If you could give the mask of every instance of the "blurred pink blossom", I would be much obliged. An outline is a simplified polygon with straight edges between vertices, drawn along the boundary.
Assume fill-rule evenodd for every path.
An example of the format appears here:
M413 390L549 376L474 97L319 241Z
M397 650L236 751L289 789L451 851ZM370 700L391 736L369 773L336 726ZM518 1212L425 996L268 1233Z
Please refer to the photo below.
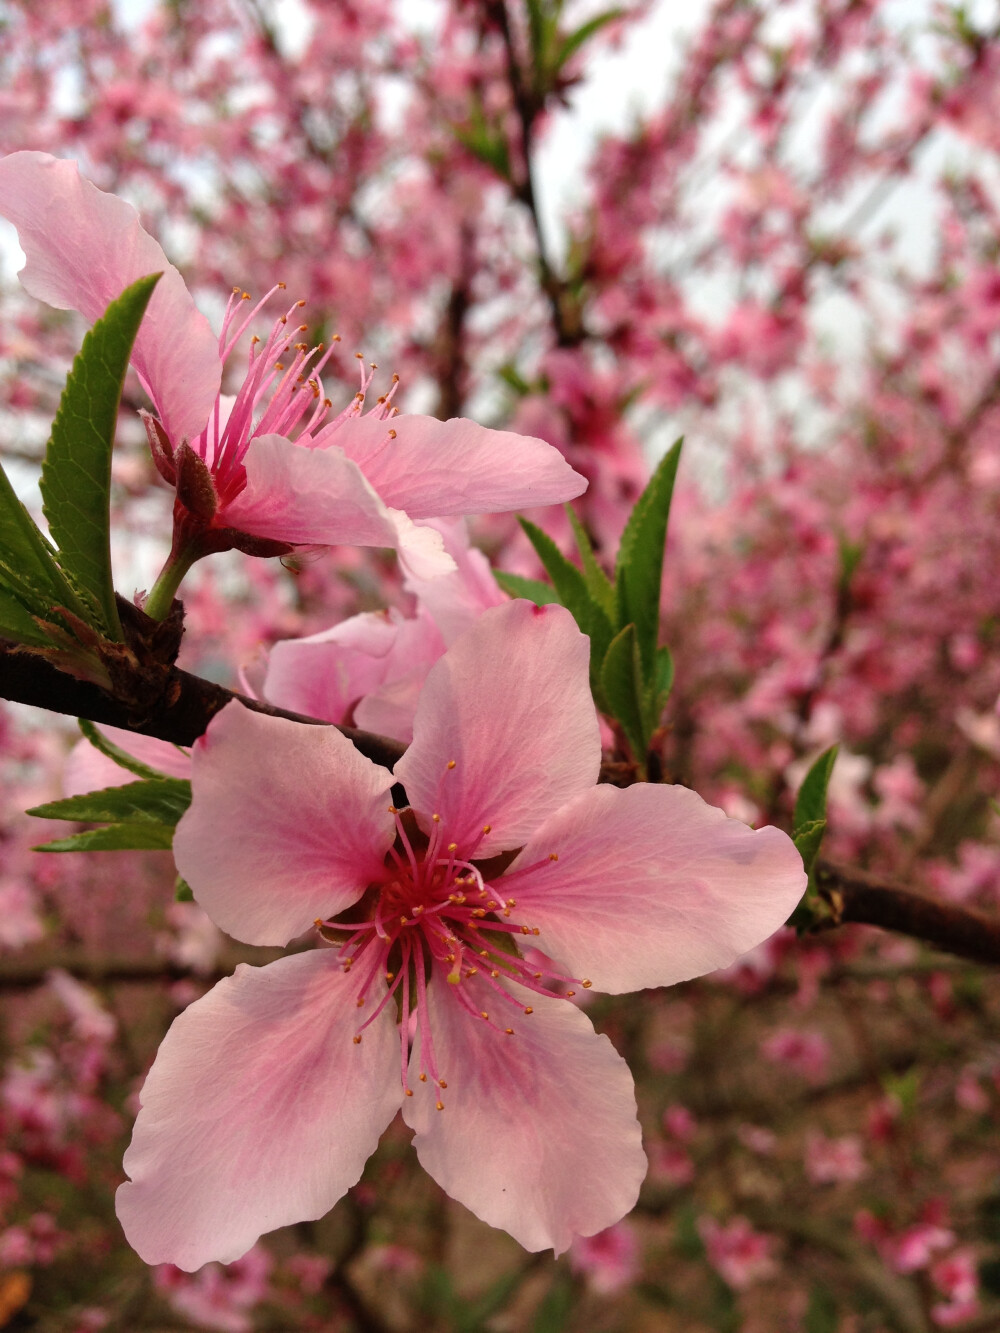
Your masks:
M639 1246L634 1231L627 1222L623 1221L593 1236L576 1238L568 1250L571 1269L585 1277L590 1287L600 1295L609 1295L623 1289L637 1278L640 1268Z
M698 1218L697 1229L706 1248L707 1259L727 1284L736 1290L744 1290L757 1282L771 1277L777 1270L774 1254L775 1240L772 1236L755 1231L748 1220L741 1216L734 1217L729 1223L723 1224L708 1215Z

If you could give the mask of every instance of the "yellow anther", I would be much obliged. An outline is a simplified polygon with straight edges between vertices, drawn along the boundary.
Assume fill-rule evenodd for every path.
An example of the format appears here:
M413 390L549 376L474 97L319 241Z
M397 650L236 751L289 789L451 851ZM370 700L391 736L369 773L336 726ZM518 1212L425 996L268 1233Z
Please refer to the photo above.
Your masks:
M445 1105L439 1099L436 1103L436 1109L439 1111L443 1111Z
M432 813L432 821L436 823L441 823L441 816L437 813Z
M427 1081L427 1076L425 1072L421 1072L419 1076L419 1080L424 1083L428 1082Z
M592 987L592 981L586 979L581 982L583 988L588 989Z
M305 324L303 324L298 327L298 331L303 332L307 332L309 327Z
M275 369L282 372L285 368L284 364L280 362L275 362Z
M472 977L478 973L478 968L472 967L466 970L466 977Z
M486 958L490 957L490 952L487 948L479 951L480 956Z
M439 1080L438 1086L442 1089L447 1089L448 1085L445 1080Z
M232 290L233 294L237 294L241 292L240 286L234 286Z
M514 1029L509 1027L505 1029L505 1033L508 1035L514 1035Z
M302 308L305 306L306 302L304 299L300 299L296 304L296 308Z
M394 806L390 805L387 809L390 814L394 815L398 813L398 809Z
M332 400L328 398L324 398L324 407L328 409L332 407Z
M573 990L568 990L566 993L567 997L570 998L574 997L577 993Z
M410 1097L414 1096L412 1090L406 1087L404 1090L406 1096Z
M531 933L530 929L525 925L521 925L521 931L522 935L527 935Z
M251 344L254 345L259 344L261 340L258 335L254 334L251 339Z
M449 853L454 853L457 849L457 843L453 842L448 844L447 849Z
M529 1015L533 1013L533 1009L530 1005L524 1008L524 1014Z
M531 934L534 936L540 936L540 928L536 927L531 929Z
M376 363L372 362L373 363L369 363L371 369L376 370L378 367Z
M499 903L495 900L490 899L487 904L487 908L491 910L498 909Z
M484 824L482 831L484 835L491 833L492 826L489 824Z
M490 976L495 979L499 976L499 971L495 969L490 971Z
M446 766L448 770L453 770L456 766L456 761L453 759L449 760Z
M359 1033L353 1037L353 1044L361 1044L362 1037Z
M424 904L418 904L412 909L414 917L420 915L424 910Z
M533 974L533 979L537 980L541 980L543 975L540 971Z
M399 382L399 375L394 373L392 377L392 381L394 384Z
M554 862L558 861L559 857L557 853L550 853L548 857L550 861Z
M394 439L397 438L397 431L394 429L389 429L388 434L390 439Z
M404 915L400 916L400 924L404 926L409 924L408 918Z
M244 291L241 296L241 300L245 301L249 301L251 298L248 292Z
M314 927L318 928L322 927L323 923L321 918L316 918L314 921Z
M277 285L280 290L285 290L287 285L283 282L279 282Z
M488 1020L489 1016L487 1011L480 1011L481 1016L484 1020Z
M360 996L356 1002L356 1007L363 1007L365 1003L365 998Z
M394 979L395 973L387 971L385 975L387 983L391 983Z
M363 360L363 354L359 351L355 353L356 360L357 359Z

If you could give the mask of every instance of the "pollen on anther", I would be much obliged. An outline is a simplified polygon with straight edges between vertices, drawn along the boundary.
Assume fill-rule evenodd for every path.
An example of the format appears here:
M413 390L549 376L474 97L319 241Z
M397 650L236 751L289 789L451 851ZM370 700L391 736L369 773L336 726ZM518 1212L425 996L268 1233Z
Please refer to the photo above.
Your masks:
M584 989L588 989L592 987L592 981L585 979L581 983Z
M446 766L448 770L453 770L456 766L456 761L453 759L449 760Z
M394 429L389 429L388 434L390 439L397 439L397 431Z
M481 1016L484 1020L488 1020L489 1016L487 1011L480 1011Z
M554 862L558 861L559 857L557 853L550 853L548 857L550 861Z
M286 284L283 282L279 282L277 285L280 290L286 290Z
M437 823L441 823L441 817L439 813L434 813L431 818L433 822Z
M306 302L304 299L300 299L296 304L297 308L302 308L305 306Z
M541 980L543 975L541 971L533 973L533 979L537 980Z
M491 824L484 824L482 831L484 835L490 833L492 828Z
M530 1005L524 1008L524 1014L529 1015L533 1013L533 1009Z
M386 982L391 983L395 976L395 973L389 971L385 972Z
M246 301L250 301L251 297L249 292L244 291L241 296L241 300Z
M576 994L576 990L568 990L566 993L567 998L573 998Z
M363 1007L365 1003L365 999L363 996L358 998L356 1002L356 1007Z
M410 1088L405 1088L404 1091L406 1096L411 1097L413 1096L413 1092Z
M509 1027L504 1030L507 1035L514 1035L514 1029Z
M353 1037L353 1044L361 1044L362 1037L359 1033Z
M428 1082L427 1081L427 1076L425 1072L421 1072L419 1076L419 1080L424 1083Z
M491 978L497 978L499 975L499 970L493 969L490 973Z
M438 1085L441 1089L447 1089L448 1085L445 1080L439 1080Z
M457 843L453 842L448 844L447 849L449 853L454 853L457 849Z
M439 1111L443 1111L445 1105L439 1099L436 1103L436 1109Z

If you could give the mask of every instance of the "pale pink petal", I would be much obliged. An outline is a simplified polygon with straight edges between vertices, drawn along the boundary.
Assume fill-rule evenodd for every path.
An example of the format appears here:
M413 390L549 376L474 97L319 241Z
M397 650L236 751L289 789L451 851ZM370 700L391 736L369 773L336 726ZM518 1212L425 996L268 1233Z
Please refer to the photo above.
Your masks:
M141 1108L123 1166L132 1180L117 1191L117 1212L130 1243L147 1263L170 1262L190 1272L209 1261L232 1262L244 1254L260 1235L281 1226L323 1216L356 1180L400 1103L397 1030L390 1006L366 1029L359 1044L352 1040L359 1026L354 982L342 971L332 951L318 950L284 958L262 969L243 965L177 1018L166 1035L141 1093Z
M435 978L428 989L429 1018L437 1071L448 1087L442 1092L417 1078L423 1067L418 1043L410 1060L412 1098L404 1098L404 1120L416 1131L414 1142L422 1166L453 1197L490 1225L505 1229L528 1251L552 1247L558 1256L577 1235L591 1235L615 1223L634 1206L646 1169L631 1074L606 1036L596 1034L586 1016L571 1003L517 991L534 1010L526 1016L519 1005L508 1005L482 983L472 983L469 998L476 1012L484 1008L500 1028L513 1027L510 1037L462 1007L451 986ZM439 1095L445 1109L435 1110Z
M56 308L77 310L91 323L134 281L155 272L162 272L134 344L132 360L174 444L196 436L205 425L220 387L221 369L217 340L204 316L197 309L177 269L169 264L160 245L141 227L136 209L121 199L103 192L80 175L77 163L36 152L18 152L0 159L0 213L15 225L27 261L19 276L28 293Z
M807 886L801 858L789 838L773 826L754 831L683 787L637 784L625 790L602 785L575 799L537 828L508 873L541 862L533 873L509 881L521 920L542 930L536 945L599 990L615 993L676 983L725 966L776 931L790 915Z
M426 415L400 415L382 422L371 415L349 419L316 436L316 448L334 444L355 460L387 505L401 509L415 519L462 514L503 512L563 502L582 494L588 481L573 470L556 448L536 438L486 428L461 417L444 422Z
M192 804L177 826L173 851L179 872L213 921L234 937L251 944L282 945L311 926L315 919L341 912L360 897L369 883L381 876L384 857L394 839L394 822L388 811L392 775L360 754L336 729L256 714L233 702L219 713L193 749Z
M397 548L403 565L425 578L454 569L454 563L444 551L441 535L432 529L415 525L405 513L386 507L355 464L337 448L315 451L276 435L262 435L251 440L245 456L246 488L220 510L217 523L257 536L298 545L326 545L349 544Z
M263 688L264 695L272 704L332 722L342 722L357 701L380 686L386 674L390 652L400 632L400 621L384 613L365 613L353 617L325 631L295 640L279 640L270 650Z
M71 750L64 765L62 786L64 795L68 797L123 785L136 781L137 776L104 755L86 739L81 739ZM110 741L139 761L167 776L179 778L190 778L191 765L190 754L168 742L109 726L102 726L97 729Z
M471 629L461 636L429 673L417 707L413 743L394 770L426 828L430 814L441 814L443 832L464 851L475 844L486 824L493 830L477 845L477 857L523 845L532 831L564 802L596 782L600 763L599 731L588 680L589 642L566 609L553 605L540 607L521 599L486 611Z
M415 595L420 606L430 614L448 645L473 624L484 611L494 606L503 604L509 599L496 582L486 556L480 551L469 546L465 521L460 520L438 520L430 524L442 534L446 551L456 563L454 572L426 579L411 575L404 580L407 590Z
M396 528L383 503L356 466L338 448L315 452L278 435L261 435L251 440L244 459L247 477L246 488L219 512L218 523L253 535L296 544L354 544L392 547L396 542Z

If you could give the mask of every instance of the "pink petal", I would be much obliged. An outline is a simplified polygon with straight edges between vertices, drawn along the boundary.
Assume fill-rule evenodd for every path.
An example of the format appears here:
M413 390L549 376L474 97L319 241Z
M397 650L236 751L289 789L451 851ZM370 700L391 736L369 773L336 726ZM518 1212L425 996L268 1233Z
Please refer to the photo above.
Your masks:
M177 826L173 847L178 870L212 920L234 937L251 944L282 945L311 926L316 919L341 912L360 897L369 883L381 877L384 858L394 839L394 822L388 811L392 775L363 756L335 728L303 724L251 712L234 701L218 714L193 750L192 805Z
M425 577L454 568L453 560L445 554L440 534L429 528L417 528L406 515L386 507L358 468L339 448L316 451L277 435L264 435L252 439L244 459L247 481L245 489L219 511L218 523L256 536L303 545L354 544L397 548L402 559L411 558L415 569Z
M261 1234L290 1223L322 1217L356 1180L400 1103L397 1030L390 1006L365 1031L359 1045L352 1040L357 1031L356 984L342 971L332 951L318 950L283 958L261 969L243 965L180 1015L168 1031L142 1090L140 1111L123 1166L132 1180L117 1191L117 1212L129 1241L147 1263L169 1262L190 1271L212 1260L229 1263L243 1255Z
M537 829L507 873L542 861L534 873L510 882L520 918L541 930L538 947L564 964L572 975L592 981L596 989L616 993L676 983L725 966L778 930L795 907L807 886L801 858L789 838L773 826L754 831L684 787L638 784L624 790L602 785L576 798Z
M405 588L415 595L421 608L430 614L448 645L473 624L484 611L509 600L497 584L487 559L482 552L470 546L464 520L439 520L430 524L442 534L446 551L456 563L455 571L427 579L411 575L404 580Z
M133 348L132 361L173 443L196 436L205 425L219 390L222 373L217 340L205 318L197 309L177 269L169 264L160 245L142 228L135 208L83 179L75 162L36 152L18 152L0 159L0 212L15 225L27 261L19 276L28 293L56 308L77 310L91 323L134 281L155 272L162 272Z
M526 601L514 601L485 612L430 671L416 710L413 744L394 768L423 824L433 812L441 814L443 831L464 851L476 843L485 824L493 830L478 844L476 855L482 857L523 844L534 829L564 802L596 782L600 761L599 731L588 680L589 644L568 611L559 606L537 607Z
M524 1248L534 1251L552 1247L558 1256L577 1235L591 1235L615 1223L634 1206L646 1169L631 1074L606 1036L596 1034L586 1016L570 1002L539 997L518 989L534 1011L526 1016L518 1005L507 1005L483 984L461 982L475 1010L485 1009L500 1027L512 1026L515 1035L507 1036L462 1007L450 986L435 977L428 989L430 1026L438 1072L448 1086L440 1095L445 1110L436 1111L437 1089L418 1080L421 1069L419 1046L415 1046L410 1065L413 1098L404 1098L404 1120L416 1131L414 1142L422 1166L453 1197L490 1225L506 1229Z
M332 427L328 439L355 460L387 505L403 510L415 519L464 514L503 512L563 502L582 494L588 481L573 470L557 449L536 438L486 428L461 417L444 422L426 415L399 415L383 422L371 415L349 419ZM321 431L316 437L316 447L323 450L327 439Z
M279 640L270 650L263 689L265 697L273 704L332 722L342 722L357 701L380 686L385 676L390 652L400 632L400 624L383 613L366 613L351 618L325 631L295 640Z

